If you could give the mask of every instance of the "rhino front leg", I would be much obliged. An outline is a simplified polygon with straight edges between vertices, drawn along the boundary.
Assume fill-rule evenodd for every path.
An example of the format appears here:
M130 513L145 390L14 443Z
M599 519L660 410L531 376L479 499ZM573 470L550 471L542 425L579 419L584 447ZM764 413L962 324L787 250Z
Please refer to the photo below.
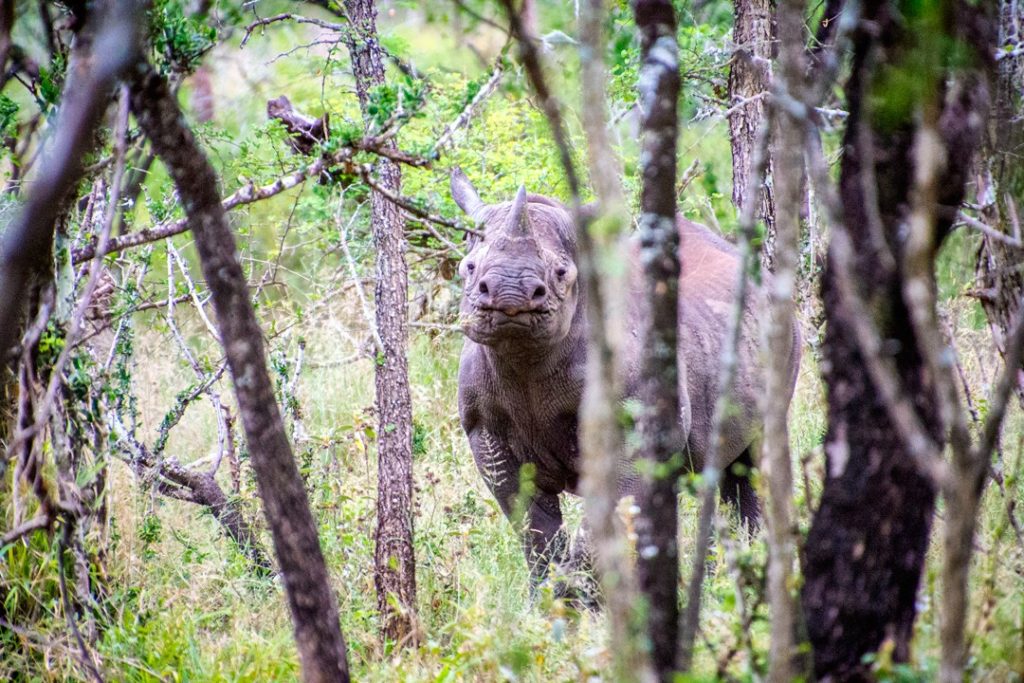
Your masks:
M542 493L537 493L529 497L520 496L520 462L505 439L481 427L469 433L470 444L478 470L497 501L503 513L517 531L522 532L524 552L531 576L531 590L534 591L547 576L551 562L562 563L567 556L569 544L567 535L562 525L562 516L557 495Z
M531 577L531 591L533 592L548 578L550 569L553 563L558 570L565 566L569 557L569 537L564 527L558 495L539 493L530 502L527 510L524 540L524 548ZM564 583L559 575L555 593L562 597L560 589Z

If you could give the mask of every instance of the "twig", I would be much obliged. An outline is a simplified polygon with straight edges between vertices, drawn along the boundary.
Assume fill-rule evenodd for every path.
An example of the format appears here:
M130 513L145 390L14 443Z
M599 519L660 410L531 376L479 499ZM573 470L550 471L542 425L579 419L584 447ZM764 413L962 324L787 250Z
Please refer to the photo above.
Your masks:
M49 527L53 520L52 514L40 514L8 531L0 539L0 546L5 546L16 541L23 536L30 534L35 531Z
M169 253L177 264L180 271L185 278L185 282L196 309L196 311L212 338L220 344L220 339L215 327L207 315L205 311L204 303L200 298L194 281L190 274L188 267L173 244L169 242L167 243Z
M849 318L858 348L889 417L896 426L904 446L922 474L941 487L950 477L949 468L942 459L938 447L925 429L914 407L903 391L892 360L883 350L882 340L872 325L864 303L853 283L851 269L853 247L838 208L841 204L819 146L813 144L817 138L817 131L812 122L805 120L805 131L808 136L808 167L824 210L833 228L831 247L836 276L835 281L844 305L849 309Z
M454 134L467 125L481 103L487 99L497 88L504 74L504 49L496 60L494 70L489 78L455 120L448 124L433 146L431 157L435 159L440 158L442 152L451 144Z
M384 352L383 343L377 329L373 315L356 269L355 262L348 247L347 232L358 215L358 211L353 212L348 224L343 227L339 210L336 220L339 228L339 240L362 310L373 340L376 354L379 358Z
M478 237L482 236L479 231L468 227L458 221L454 221L431 213L419 207L407 198L396 194L382 186L373 179L371 166L363 164L357 167L358 174L370 188L392 203L417 217L429 222L465 232ZM461 251L458 247L436 234L446 244L457 251Z
M26 429L19 429L13 440L11 449L17 449L20 441L34 438L48 421L52 412L57 392L64 383L63 370L76 344L86 313L92 302L102 265L102 256L94 255L87 268L89 273L88 280L81 298L73 313L65 339L65 344L51 370L49 383L33 424ZM102 253L109 239L120 194L120 187L123 174L126 147L125 140L128 122L128 104L127 89L122 89L118 113L116 138L117 158L112 184L111 196L105 210L97 253Z
M228 460L231 478L232 488L232 493L236 496L240 495L241 489L241 473L240 464L235 444L234 429L234 418L227 406L222 405L223 421L225 426L226 434L225 451L224 455ZM214 474L213 468L211 468L210 475Z
M981 232L987 237L995 240L1015 249L1024 249L1024 244L1021 240L993 228L982 221L969 216L961 211L958 215L959 221L964 225L973 229Z
M676 191L677 197L682 197L693 180L699 175L700 167L700 160L695 157L693 161L690 165L683 173L678 181Z
M493 20L483 16L465 4L464 0L452 0L454 5L460 10L472 18L498 30L508 36L512 36L509 27L498 23Z
M290 13L283 13L273 16L259 19L251 23L246 27L245 32L240 44L240 47L244 48L249 40L254 30L274 23L289 20L299 24L308 24L336 32L343 32L346 27L341 24L329 22L314 18L306 17Z
M192 403L201 395L205 393L221 378L227 367L226 362L222 362L218 369L207 375L189 391L178 397L175 403L165 416L159 428L157 437L153 447L154 456L159 456L166 446L170 431L182 418L188 406Z
M80 632L71 602L66 580L66 569L64 555L69 546L70 534L74 523L70 520L65 523L62 536L57 551L59 586L67 623L79 647L81 659L83 664L93 679L99 683L105 683Z
M297 186L308 179L324 173L332 164L340 163L351 156L351 150L347 149L328 159L318 158L304 168L282 177L267 185L257 187L252 181L222 200L222 206L226 211L275 196ZM168 238L188 231L187 218L182 218L158 224L153 227L111 239L107 245L103 255ZM96 244L90 244L72 251L72 262L76 264L91 258L97 253Z
M759 203L768 161L768 150L774 111L769 106L761 123L752 157L745 203L740 216L738 249L739 253L738 285L719 369L717 398L714 407L709 445L701 480L702 496L693 568L688 586L686 607L682 619L680 650L680 666L686 672L692 665L694 642L699 624L701 595L717 500L717 492L722 466L719 460L723 424L728 408L738 360L737 351L739 345L749 283L748 273L753 261L751 244L754 234L756 209Z
M996 387L988 402L989 406L984 424L981 430L981 437L974 450L974 457L986 459L992 451L998 439L1008 402L1017 383L1017 379L1024 352L1024 303L1019 308L1014 326L1008 338L1003 370L996 383Z
M52 243L54 224L65 197L81 176L82 160L95 141L93 134L107 105L107 97L117 77L132 64L139 46L138 35L140 9L136 3L119 0L106 10L93 41L80 41L83 45L92 42L94 54L76 56L83 61L82 71L67 81L53 145L39 145L40 150L47 149L46 166L35 185L28 201L0 239L0 358L5 356L19 329L18 319L29 274L46 256Z

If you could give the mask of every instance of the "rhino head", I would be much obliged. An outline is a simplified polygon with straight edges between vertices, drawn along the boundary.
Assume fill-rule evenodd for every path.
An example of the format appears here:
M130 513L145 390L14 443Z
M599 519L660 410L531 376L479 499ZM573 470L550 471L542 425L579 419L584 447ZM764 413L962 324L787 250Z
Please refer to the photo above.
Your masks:
M460 310L463 331L474 342L503 350L541 353L562 341L568 335L579 306L575 237L571 216L564 206L548 198L528 194L522 185L511 202L486 205L461 170L455 168L451 175L452 198L480 228L480 235L471 237L468 253L458 268L464 285Z

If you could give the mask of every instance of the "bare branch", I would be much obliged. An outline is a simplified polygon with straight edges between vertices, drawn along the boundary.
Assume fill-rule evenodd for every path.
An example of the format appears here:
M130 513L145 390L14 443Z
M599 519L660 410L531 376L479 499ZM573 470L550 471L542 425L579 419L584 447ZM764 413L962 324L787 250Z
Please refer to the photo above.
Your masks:
M35 531L48 528L54 519L51 514L40 514L10 530L0 538L0 546L5 546L14 542L24 536L32 533Z
M606 91L607 73L602 56L606 39L604 28L607 12L603 0L589 0L582 4L580 15L582 114L587 139L589 171L598 201L598 216L594 217L606 239L593 239L589 233L580 241L580 272L588 292L599 291L601 297L588 297L587 377L580 409L580 444L582 452L582 487L586 517L592 539L598 574L609 612L613 668L611 677L622 682L653 677L650 665L640 647L641 621L638 617L636 576L628 556L628 542L617 526L618 472L621 463L627 461L624 431L615 411L625 393L618 375L617 351L622 340L612 339L612 331L625 327L615 314L624 310L625 275L599 266L619 254L629 221L621 184L622 166L609 141Z
M359 165L356 169L361 178L370 188L393 204L416 217L431 223L458 230L478 237L482 234L477 230L468 227L458 221L450 220L421 208L408 198L401 196L386 188L374 179L372 174L373 168L369 165ZM432 230L432 234L448 246L461 253L461 249Z
M967 215L961 211L958 217L960 222L968 227L981 232L988 238L998 241L1012 248L1024 250L1024 242L1014 237L1003 232L998 231L982 221Z
M845 305L850 309L849 319L854 330L857 346L889 416L895 425L904 446L922 474L941 488L950 478L949 468L941 458L940 450L928 433L910 400L904 393L892 359L884 353L881 339L871 323L865 304L857 291L852 279L853 248L838 209L840 203L819 148L809 140L807 149L815 151L809 155L808 166L833 228L830 248L836 275L835 282ZM816 137L816 131L807 133Z
M251 182L222 200L222 207L226 211L275 196L327 171L331 166L346 160L351 157L351 150L345 150L328 159L318 158L304 168L282 177L268 185L258 186ZM189 228L187 218L164 222L149 228L111 239L107 245L103 255L154 242L186 232ZM91 258L96 254L96 245L93 243L72 251L72 262L76 264Z
M692 573L688 585L686 607L681 619L680 666L685 671L692 666L693 650L700 619L700 601L717 502L718 485L722 474L722 465L719 461L719 451L723 424L728 408L738 362L737 350L742 332L742 322L749 286L749 273L753 259L751 246L764 176L767 170L770 132L775 114L773 108L767 108L759 130L752 156L745 199L740 218L738 247L739 253L738 285L736 296L729 319L729 327L719 369L717 398L714 407L709 445L702 474L701 505Z
M456 132L467 126L479 107L497 88L504 74L504 49L496 60L494 70L489 78L455 120L448 124L433 146L432 158L438 159L442 153L451 143Z
M306 17L290 13L282 13L269 17L261 18L249 24L246 28L240 46L244 48L250 39L253 32L258 28L267 26L274 23L285 21L292 21L299 24L308 24L317 26L335 32L341 32L345 30L345 25L325 21L315 18Z
M1017 312L1017 320L1007 341L1005 361L1003 370L996 383L996 388L988 402L989 407L979 441L975 448L975 458L987 461L997 442L1009 399L1014 389L1018 384L1021 364L1024 359L1024 304Z

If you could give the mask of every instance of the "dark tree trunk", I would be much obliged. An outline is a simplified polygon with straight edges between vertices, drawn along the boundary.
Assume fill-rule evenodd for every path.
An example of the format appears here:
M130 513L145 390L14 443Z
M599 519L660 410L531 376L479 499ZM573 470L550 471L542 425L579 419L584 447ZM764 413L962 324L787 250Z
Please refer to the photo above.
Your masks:
M323 683L348 680L345 642L340 631L337 609L307 496L289 445L266 366L262 334L252 307L248 285L240 263L235 241L220 199L217 175L186 124L165 79L144 62L138 66L131 87L131 106L139 124L173 179L184 206L217 315L217 324L229 367L264 510L272 534L291 613L305 681Z
M634 4L635 20L641 35L642 56L640 98L643 121L642 173L643 179L639 233L644 274L644 356L642 361L640 395L644 410L640 420L641 454L657 472L645 477L636 529L638 536L638 584L647 601L647 619L652 663L660 680L670 680L676 667L679 620L678 600L679 568L677 541L677 480L685 438L680 425L680 387L685 385L678 362L678 338L679 234L676 224L676 147L678 130L677 103L680 86L675 16L671 1L637 0Z
M376 258L375 302L377 330L382 347L375 368L376 404L378 412L378 489L375 564L375 582L384 635L397 641L407 641L415 636L416 589L413 538L412 408L408 377L407 344L407 267L404 257L404 219L398 207L376 191L372 198L372 229ZM345 4L353 29L348 43L356 81L356 88L365 118L370 90L385 84L383 57L376 30L376 9L372 0L348 0ZM400 194L401 171L393 161L382 158L376 162L375 172L382 187L394 194Z
M734 0L733 53L728 80L729 108L736 108L728 118L732 155L733 182L732 199L738 212L745 204L745 195L748 189L757 132L764 122L768 100L765 94L769 87L772 50L774 0ZM757 214L765 223L764 246L762 252L762 265L769 270L774 268L775 220L774 190L770 183L764 182L762 189L761 199ZM772 163L769 158L765 179L771 176Z
M985 311L998 351L1005 359L1007 337L1024 298L1024 271L1018 266L1024 258L1021 207L1024 197L1024 167L1019 158L1024 145L1024 119L1021 115L1021 108L1024 103L1024 55L1008 53L999 62L992 110L990 118L987 155L987 171L980 180L978 194L987 196L992 201L982 210L982 217L988 225L1011 239L1005 241L985 234L978 255L976 265L977 295ZM1024 39L1024 20L1016 1L1000 0L998 46L1018 46ZM1024 372L1018 376L1017 395L1024 405Z
M891 362L896 379L927 436L940 449L945 440L932 378L928 373L904 298L903 252L913 200L916 116L932 102L943 108L936 117L940 150L945 161L934 183L936 205L932 207L935 254L964 195L965 180L978 138L978 88L959 82L943 93L948 71L938 62L915 76L926 79L920 100L884 108L871 108L868 101L881 102L894 86L878 75L905 66L912 49L949 40L955 27L970 31L974 11L963 2L930 27L906 23L892 0L864 2L860 24L853 35L854 52L851 77L845 89L849 113L840 176L843 223L833 228L848 235L850 249L839 249L838 235L831 244L822 288L827 322L823 370L828 389L828 430L825 443L827 481L806 544L802 600L818 678L854 681L871 677L862 659L890 640L895 661L907 661L916 613L915 603L930 530L937 487L910 452L914 442L893 420L898 411L883 399L884 392L871 377L880 362ZM878 355L864 355L857 341L863 322L843 285L845 275L882 342Z
M131 64L132 50L93 55L91 47L97 32L101 43L135 45L137 36L136 16L130 3L111 1L97 6L88 17L86 12L76 16L76 34L54 138L48 145L38 176L32 184L25 204L4 232L0 245L0 364L7 364L10 349L17 343L30 279L35 273L48 268L55 231L55 222L68 202L68 195L80 180L83 172L82 160L96 145L96 131L109 104L112 90L121 72Z

